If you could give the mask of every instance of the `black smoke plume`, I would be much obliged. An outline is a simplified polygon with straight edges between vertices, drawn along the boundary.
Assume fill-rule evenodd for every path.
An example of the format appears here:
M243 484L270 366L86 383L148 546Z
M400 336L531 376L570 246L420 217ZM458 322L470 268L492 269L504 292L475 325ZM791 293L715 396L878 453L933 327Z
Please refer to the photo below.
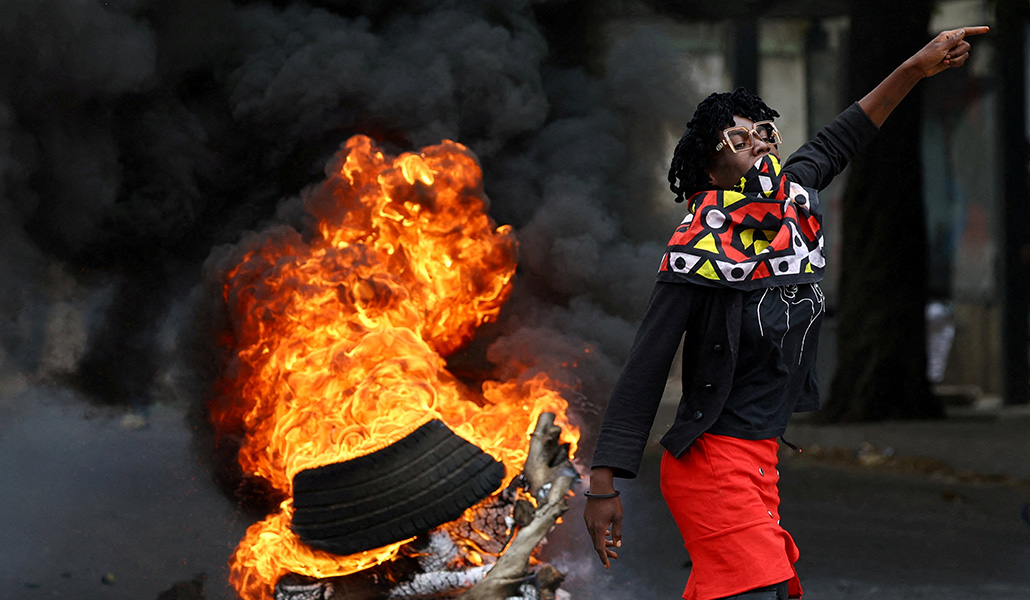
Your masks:
M482 165L493 219L514 226L522 249L515 291L499 322L488 327L455 362L535 364L562 379L583 382L574 409L589 435L624 357L651 286L661 244L674 224L670 196L662 193L668 144L698 99L683 60L660 28L641 24L648 11L634 3L511 0L258 2L217 0L7 0L0 9L0 390L9 397L34 384L72 385L96 402L140 406L163 400L202 406L217 372L214 337L220 326L215 276L252 238L288 227L304 232L300 198L341 142L360 132L395 154L452 138L474 150Z

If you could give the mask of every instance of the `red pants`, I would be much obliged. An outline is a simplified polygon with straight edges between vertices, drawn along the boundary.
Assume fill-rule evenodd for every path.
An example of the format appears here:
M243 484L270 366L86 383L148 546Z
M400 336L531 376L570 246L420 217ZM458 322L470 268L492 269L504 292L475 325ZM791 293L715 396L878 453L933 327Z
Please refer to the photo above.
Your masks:
M661 491L681 532L693 565L683 596L684 600L713 600L788 581L791 598L800 598L802 591L794 566L799 557L799 551L789 533L779 525L779 506L777 459L778 444L775 439L761 440L746 440L720 435L702 434L679 460L666 451L661 464Z

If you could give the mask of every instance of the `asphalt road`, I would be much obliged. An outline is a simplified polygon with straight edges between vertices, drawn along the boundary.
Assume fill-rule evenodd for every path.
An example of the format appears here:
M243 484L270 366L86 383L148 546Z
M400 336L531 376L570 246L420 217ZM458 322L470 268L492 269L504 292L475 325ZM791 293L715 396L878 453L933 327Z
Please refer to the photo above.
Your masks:
M923 599L974 600L1030 600L1030 526L1021 516L1030 497L1030 485L1015 481L959 481L955 477L904 472L885 467L861 467L828 460L802 458L781 460L781 520L802 550L797 566L807 598L818 600L904 600ZM619 559L607 573L599 569L570 581L567 589L574 590L582 579L591 580L582 591L604 589L598 596L615 600L634 598L679 599L689 573L689 558L657 488L658 454L646 458L639 480L621 482L625 512L624 543Z
M217 492L192 449L191 434L176 406L154 406L144 416L94 408L65 391L36 387L0 399L0 511L0 599L154 600L174 583L206 573L205 593L208 600L228 600L234 596L226 581L226 561L251 520ZM1030 497L1030 487L1018 481L968 480L838 464L822 459L791 459L781 463L782 520L801 548L800 572L807 598L818 600L877 599L1030 600L1030 527L1019 514ZM658 453L648 455L640 479L621 484L627 509L623 555L609 572L599 568L585 537L577 498L562 524L548 537L547 560L569 573L564 588L576 600L679 599L689 571L688 559L657 487Z

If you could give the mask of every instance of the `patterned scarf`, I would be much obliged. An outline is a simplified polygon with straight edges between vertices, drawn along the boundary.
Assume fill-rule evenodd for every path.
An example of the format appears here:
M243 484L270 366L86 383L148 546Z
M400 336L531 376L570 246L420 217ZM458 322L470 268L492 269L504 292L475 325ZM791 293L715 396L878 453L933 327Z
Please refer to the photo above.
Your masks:
M747 171L734 190L710 190L696 193L688 200L688 213L670 240L658 273L658 281L721 286L744 290L819 281L823 278L825 261L817 192L789 181L782 175L779 161L774 155L765 155Z

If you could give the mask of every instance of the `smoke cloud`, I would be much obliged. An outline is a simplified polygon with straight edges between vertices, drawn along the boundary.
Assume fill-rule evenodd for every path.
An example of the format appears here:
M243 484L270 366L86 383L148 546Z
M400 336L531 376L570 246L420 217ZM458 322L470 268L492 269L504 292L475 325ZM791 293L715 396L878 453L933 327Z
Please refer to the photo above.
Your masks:
M456 360L535 364L561 379L583 383L574 407L584 425L595 424L628 348L651 287L662 245L675 223L675 206L663 192L670 124L684 123L698 98L679 52L658 28L640 27L635 34L613 35L617 15L594 13L598 28L583 34L610 41L589 66L557 53L545 16L602 10L589 2L512 0L259 2L216 0L7 0L0 9L0 343L0 396L13 402L28 385L73 385L97 402L134 405L170 400L200 405L215 373L209 360L219 322L216 282L218 273L262 236L303 234L302 189L321 178L325 163L342 142L357 132L369 135L390 152L402 152L452 138L473 149L482 165L493 218L515 228L521 252L515 291L500 320Z
M5 276L2 339L4 377L70 375L108 402L148 402L164 355L158 333L199 279L200 265L216 247L280 222L300 227L297 199L343 139L364 132L398 153L452 138L470 147L482 161L494 218L516 227L522 251L517 297L504 319L493 355L514 351L507 335L528 345L592 347L601 378L581 373L581 379L599 383L588 395L597 403L625 350L650 285L658 245L670 221L652 210L665 158L665 123L681 121L693 100L690 81L661 34L649 29L615 39L599 75L549 54L548 38L533 9L582 10L568 2L327 3L180 1L45 2L13 0L4 5L0 92L0 181ZM64 302L87 321L67 341L72 347L59 367L44 368L48 313ZM125 342L135 357L125 359Z

